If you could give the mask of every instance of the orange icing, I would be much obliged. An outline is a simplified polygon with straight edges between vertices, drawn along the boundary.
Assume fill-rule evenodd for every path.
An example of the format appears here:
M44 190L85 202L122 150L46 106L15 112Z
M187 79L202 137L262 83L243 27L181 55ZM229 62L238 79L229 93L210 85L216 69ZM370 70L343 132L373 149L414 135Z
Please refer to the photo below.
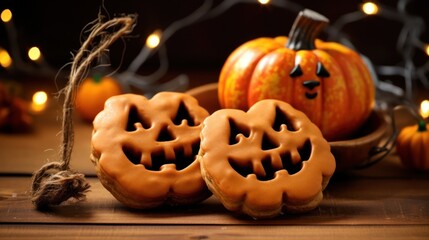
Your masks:
M242 211L255 218L271 217L277 215L282 211L305 211L316 207L323 197L322 192L335 170L335 159L331 153L329 144L323 137L319 128L310 121L305 114L293 108L287 103L276 100L262 100L254 105L246 112L235 109L220 109L204 120L204 125L201 135L201 142L199 158L203 176L212 191L228 209L235 211ZM289 166L294 165L296 170ZM302 168L299 167L302 161Z
M199 106L197 100L190 96L185 94L169 92L161 92L149 100L142 96L131 94L125 94L113 97L106 101L104 110L98 114L93 123L94 128L92 138L92 158L96 166L97 173L104 186L120 201L129 206L139 208L148 208L166 204L174 205L179 204L186 204L201 201L210 195L205 183L201 176L199 162L194 160L199 147L200 140L199 136L203 120L208 116L208 112L203 108Z

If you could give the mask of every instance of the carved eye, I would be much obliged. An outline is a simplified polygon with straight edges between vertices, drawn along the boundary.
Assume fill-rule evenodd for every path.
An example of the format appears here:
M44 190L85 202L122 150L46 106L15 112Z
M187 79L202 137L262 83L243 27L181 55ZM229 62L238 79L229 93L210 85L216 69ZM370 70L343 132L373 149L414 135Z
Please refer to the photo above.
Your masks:
M289 75L291 76L289 77L295 78L303 75L302 69L301 68L299 64L297 64L292 70Z
M175 117L173 121L175 125L180 125L185 119L186 121L188 126L195 126L195 123L193 118L189 112L188 108L187 107L184 103L185 102L181 102L178 109Z
M138 111L137 107L134 105L133 104L130 108L128 115L128 119L126 129L126 131L131 132L137 130L137 127L136 127L139 123L145 129L149 129L151 126L151 122L146 119L144 119Z
M321 62L318 62L317 64L316 75L320 77L330 77L330 74L326 69Z
M236 123L233 119L229 119L230 130L229 145L233 145L238 143L239 139L239 137L237 136L241 135L247 138L250 136L250 132L251 132L250 128L244 125L240 124L240 125Z
M277 131L279 132L281 130L281 126L284 125L285 125L288 131L296 131L298 130L293 124L290 120L289 118L282 110L279 106L276 106L275 117L274 123L272 124L272 128Z

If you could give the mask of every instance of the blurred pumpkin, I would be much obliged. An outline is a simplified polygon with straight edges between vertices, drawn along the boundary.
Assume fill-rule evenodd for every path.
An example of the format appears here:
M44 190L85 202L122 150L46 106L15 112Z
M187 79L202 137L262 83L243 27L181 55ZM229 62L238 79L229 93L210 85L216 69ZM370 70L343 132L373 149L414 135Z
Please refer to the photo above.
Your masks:
M396 146L397 152L400 157L401 161L405 166L413 169L420 170L429 171L429 132L428 130L429 124L426 124L422 119L417 125L404 127L400 132L397 138L397 142Z
M10 133L21 132L26 132L32 130L33 126L33 119L30 113L29 103L23 99L17 96L15 92L16 88L15 83L12 83L7 86L0 82L0 132L6 132Z
M89 77L84 80L78 89L75 102L76 106L76 110L80 117L86 121L90 122L94 120L95 116L104 108L104 104L107 99L113 96L118 95L122 93L121 87L117 81L111 77L95 74L91 77Z
M375 103L375 88L369 71L358 53L338 43L324 42L315 38L330 20L313 11L306 9L299 14L292 27L288 37L260 38L245 43L234 51L228 58L223 67L219 78L218 97L222 108L235 108L246 110L259 100L271 98L286 101L294 107L304 112L321 130L325 138L329 140L340 140L348 137L352 134L366 121Z

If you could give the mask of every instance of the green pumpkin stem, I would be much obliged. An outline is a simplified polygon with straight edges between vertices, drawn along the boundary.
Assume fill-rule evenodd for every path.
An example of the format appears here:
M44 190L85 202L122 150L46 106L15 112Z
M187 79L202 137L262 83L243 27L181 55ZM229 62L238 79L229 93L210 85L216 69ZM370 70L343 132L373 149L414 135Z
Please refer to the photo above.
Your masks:
M305 9L300 12L295 20L289 33L288 40L286 47L295 51L300 50L310 50L315 49L315 40L319 34L329 22L329 19L318 13L309 9Z
M100 83L102 79L103 76L102 75L98 73L94 73L93 76L93 81L96 83Z
M427 131L426 122L423 120L419 120L418 123L418 132L423 132Z

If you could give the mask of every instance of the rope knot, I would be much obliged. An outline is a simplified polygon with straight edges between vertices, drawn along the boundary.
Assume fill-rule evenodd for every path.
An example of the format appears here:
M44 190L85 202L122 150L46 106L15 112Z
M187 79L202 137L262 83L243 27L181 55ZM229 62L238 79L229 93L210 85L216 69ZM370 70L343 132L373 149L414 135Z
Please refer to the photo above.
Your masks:
M44 165L34 174L32 188L32 201L39 210L51 206L58 205L67 200L73 198L77 200L81 200L85 199L85 193L89 190L90 186L86 181L84 175L69 169L59 162L52 162Z

